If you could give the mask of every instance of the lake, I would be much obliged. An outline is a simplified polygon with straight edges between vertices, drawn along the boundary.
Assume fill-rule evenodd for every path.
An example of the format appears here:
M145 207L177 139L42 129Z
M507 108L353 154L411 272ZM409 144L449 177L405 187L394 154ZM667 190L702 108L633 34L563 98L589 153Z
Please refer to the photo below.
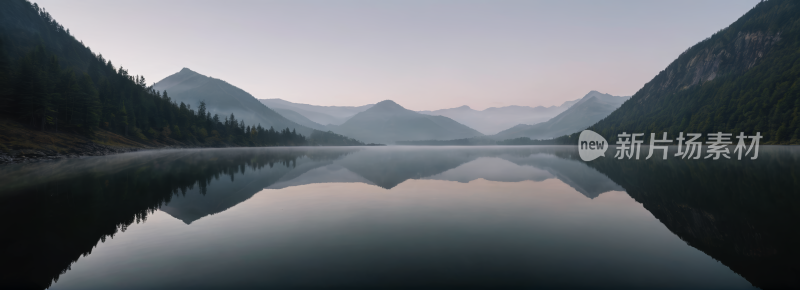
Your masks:
M738 289L799 287L800 233L800 147L762 146L757 160L617 160L612 149L602 158L589 162L580 161L576 146L390 147L315 147L207 149L152 151L0 167L0 242L1 260L0 288L61 289L223 289L392 288L441 289L445 288Z

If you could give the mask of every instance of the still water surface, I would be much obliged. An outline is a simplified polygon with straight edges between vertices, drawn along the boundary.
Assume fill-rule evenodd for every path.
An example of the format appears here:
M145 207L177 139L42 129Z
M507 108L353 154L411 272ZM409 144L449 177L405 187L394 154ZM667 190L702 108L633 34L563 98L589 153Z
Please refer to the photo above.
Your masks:
M2 282L6 285L59 289L274 289L324 287L458 288L462 287L706 289L754 289L797 285L798 201L800 150L790 147L762 147L759 160L617 160L605 157L588 163L578 160L576 147L406 147L220 149L157 151L3 167L0 194L3 264Z

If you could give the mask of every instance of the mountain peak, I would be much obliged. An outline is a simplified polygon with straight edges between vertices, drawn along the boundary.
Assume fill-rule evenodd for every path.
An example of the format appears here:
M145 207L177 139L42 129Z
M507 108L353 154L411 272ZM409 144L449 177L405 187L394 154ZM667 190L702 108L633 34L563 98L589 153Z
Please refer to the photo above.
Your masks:
M200 74L196 72L191 70L191 69L184 67L177 73L182 74L195 74L200 75Z
M392 100L385 100L377 103L378 104L391 104L398 105L397 103Z
M373 108L386 109L399 109L404 110L406 109L395 102L391 100L384 100L374 105Z
M587 99L593 96L601 95L602 96L611 96L608 94L604 94L600 92L595 90L591 90L590 92L586 94L583 98L587 98Z

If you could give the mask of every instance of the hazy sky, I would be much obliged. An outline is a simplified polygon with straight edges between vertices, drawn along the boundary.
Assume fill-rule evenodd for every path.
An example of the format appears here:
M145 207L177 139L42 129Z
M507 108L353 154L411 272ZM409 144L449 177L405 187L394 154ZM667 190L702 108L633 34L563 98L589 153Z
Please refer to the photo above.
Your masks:
M205 75L224 80L249 92L258 98L279 98L295 102L323 105L361 105L391 99L412 110L440 109L468 105L476 109L509 105L548 106L579 98L591 90L618 95L632 95L686 49L732 23L755 5L759 0L677 1L373 1L178 1L45 0L36 2L94 51L153 83L186 67Z

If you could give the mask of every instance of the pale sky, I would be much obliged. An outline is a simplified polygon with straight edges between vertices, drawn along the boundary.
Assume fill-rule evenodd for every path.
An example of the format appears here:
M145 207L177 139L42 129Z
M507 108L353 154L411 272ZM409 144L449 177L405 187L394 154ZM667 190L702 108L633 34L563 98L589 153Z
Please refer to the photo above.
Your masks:
M579 98L592 90L615 95L632 95L686 49L729 25L757 4L758 0L685 1L391 1L386 0L356 1L247 1L149 0L127 1L99 0L33 0L48 11L78 39L104 57L153 83L186 67L205 75L224 80L260 98L279 98L294 102L321 105L362 105L390 99L411 110L433 110L468 105L475 109L513 105L548 106Z

